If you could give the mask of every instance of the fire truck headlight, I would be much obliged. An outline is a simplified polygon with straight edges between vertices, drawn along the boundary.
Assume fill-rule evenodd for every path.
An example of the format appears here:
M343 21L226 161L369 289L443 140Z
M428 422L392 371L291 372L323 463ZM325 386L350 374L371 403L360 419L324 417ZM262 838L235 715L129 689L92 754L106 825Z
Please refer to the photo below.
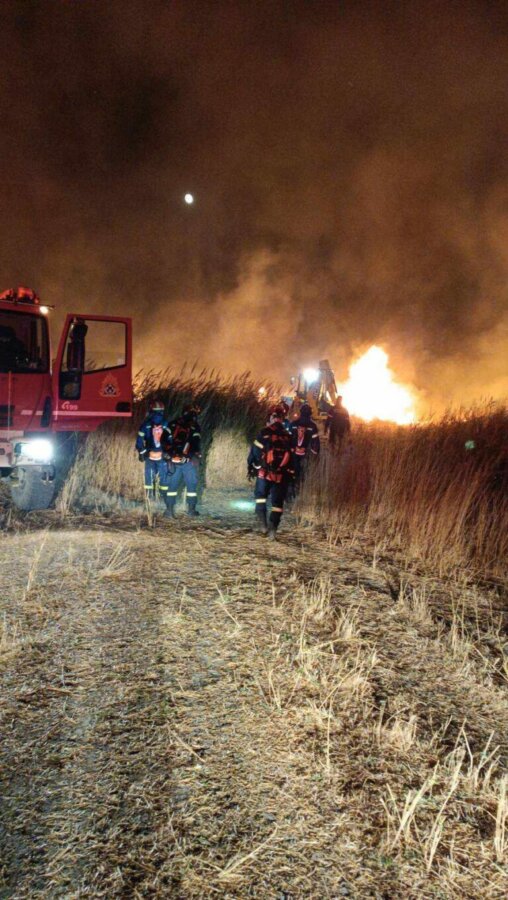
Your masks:
M50 440L43 438L35 438L18 444L15 449L17 454L23 459L41 464L48 464L52 462L54 457L54 446Z
M304 378L307 384L310 385L314 383L318 380L319 376L319 371L313 368L306 368L303 373Z

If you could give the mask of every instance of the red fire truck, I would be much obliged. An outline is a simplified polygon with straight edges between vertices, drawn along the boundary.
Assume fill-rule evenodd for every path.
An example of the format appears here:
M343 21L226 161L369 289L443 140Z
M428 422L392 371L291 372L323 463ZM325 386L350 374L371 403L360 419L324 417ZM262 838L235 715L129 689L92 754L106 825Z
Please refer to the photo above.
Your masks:
M44 509L50 505L54 496L59 473L66 464L72 433L93 431L103 422L132 416L132 327L130 318L81 314L67 314L55 359L52 365L48 323L49 307L43 305L33 290L21 287L0 294L0 474L9 480L13 502L22 510Z

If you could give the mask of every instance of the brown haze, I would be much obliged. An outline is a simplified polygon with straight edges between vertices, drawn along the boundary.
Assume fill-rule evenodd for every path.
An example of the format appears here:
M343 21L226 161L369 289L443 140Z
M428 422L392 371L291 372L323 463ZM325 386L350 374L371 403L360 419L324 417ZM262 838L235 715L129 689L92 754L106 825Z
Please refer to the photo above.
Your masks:
M508 393L508 90L508 15L504 2L245 2L91 0L87 2L3 2L0 13L3 38L2 83L0 90L2 173L1 286L27 282L62 310L120 312L135 315L137 365L158 367L193 359L230 370L247 368L281 378L327 354L343 377L353 354L374 342L386 347L398 376L414 383L434 405ZM181 197L187 189L196 193L196 206L185 208Z

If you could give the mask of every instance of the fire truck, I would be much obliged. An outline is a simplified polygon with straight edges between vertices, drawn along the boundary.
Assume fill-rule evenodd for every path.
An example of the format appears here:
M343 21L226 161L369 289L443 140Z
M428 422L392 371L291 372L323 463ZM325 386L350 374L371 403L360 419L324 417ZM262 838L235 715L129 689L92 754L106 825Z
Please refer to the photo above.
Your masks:
M0 293L0 475L8 480L14 504L21 510L46 509L53 500L60 475L69 461L69 448L75 445L71 439L76 433L93 431L104 422L132 416L132 324L129 318L68 313L59 341L56 358L52 361L48 322L50 307L43 305L35 292L28 288L20 287Z

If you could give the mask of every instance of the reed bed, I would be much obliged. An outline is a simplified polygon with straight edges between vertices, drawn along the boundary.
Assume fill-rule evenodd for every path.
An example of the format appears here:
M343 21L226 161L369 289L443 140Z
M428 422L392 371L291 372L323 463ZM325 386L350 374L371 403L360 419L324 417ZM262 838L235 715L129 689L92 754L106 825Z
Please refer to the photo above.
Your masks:
M508 413L501 407L488 406L455 415L449 415L438 421L406 427L356 423L350 441L338 451L324 452L310 473L300 499L300 515L364 534L380 547L393 546L430 565L441 575L460 568L493 577L506 578L508 555Z
M442 419L404 427L382 423L353 422L351 440L337 451L325 445L318 461L310 470L296 508L301 519L325 526L345 538L352 533L360 535L382 553L384 547L397 551L443 575L465 570L478 576L505 579L508 571L508 413L504 407L488 404L483 407L446 415ZM143 373L136 380L134 421L101 427L83 443L59 502L61 508L69 509L87 494L100 493L138 503L143 500L143 478L134 448L135 432L154 398L162 399L170 419L179 415L187 402L199 403L203 454L201 484L223 489L245 485L246 457L249 442L266 419L270 398L279 395L275 386L269 386L260 399L260 385L247 373L227 379L215 371L199 370L194 366L177 372Z

